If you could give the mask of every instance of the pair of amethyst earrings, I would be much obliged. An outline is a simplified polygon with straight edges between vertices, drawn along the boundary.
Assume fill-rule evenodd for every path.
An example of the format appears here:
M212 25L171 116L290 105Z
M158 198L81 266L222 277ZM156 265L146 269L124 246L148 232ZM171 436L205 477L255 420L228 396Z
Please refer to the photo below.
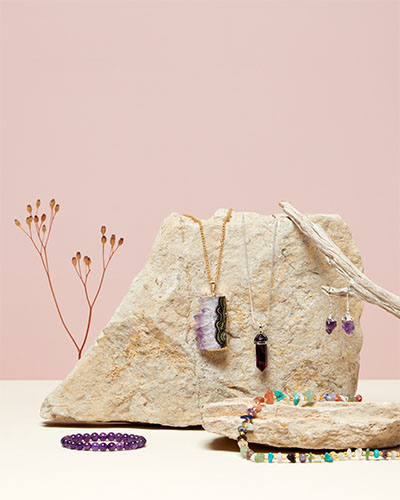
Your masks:
M346 334L351 335L355 329L354 320L350 313L349 308L349 296L347 291L346 296L346 311L342 318L341 322L342 324L342 328ZM332 306L332 301L330 292L330 288L328 289L329 305L329 313L325 325L325 329L328 334L331 334L337 325L337 320L333 317Z

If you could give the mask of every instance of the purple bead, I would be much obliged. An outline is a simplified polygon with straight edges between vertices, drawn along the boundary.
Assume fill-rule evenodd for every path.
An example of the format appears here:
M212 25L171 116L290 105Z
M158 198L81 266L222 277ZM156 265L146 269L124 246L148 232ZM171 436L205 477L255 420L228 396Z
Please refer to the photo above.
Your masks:
M75 441L71 441L69 448L72 450L75 450L77 447L77 445Z
M82 441L78 441L76 445L76 449L78 450L82 450L84 446L84 443Z
M136 449L140 448L140 445L138 441L132 441L131 444L131 449Z
M83 439L83 435L80 433L79 433L75 435L75 440L77 441L81 441Z
M98 451L99 449L99 444L95 442L96 443L92 443L91 446L92 451Z
M94 432L95 433L91 433L91 440L96 441L100 438L99 437L98 433Z
M346 319L346 317L342 318L342 327L345 332L345 333L349 335L353 333L355 329L354 321L351 319Z
M84 435L83 433L83 439L85 442L89 442L90 440L90 435L89 433L85 433Z
M90 451L91 449L91 444L89 442L85 442L83 446L83 450L86 451Z
M71 442L73 442L69 439L67 439L65 446L66 448L70 448Z
M121 442L117 442L116 447L117 451L122 451L124 448L124 444Z
M63 437L61 439L61 444L64 448L65 446L65 445L68 440L67 436Z
M122 435L124 441L128 441L129 439L129 434L125 433Z
M117 442L121 442L123 439L123 437L121 433L116 433L115 435L115 439Z
M306 461L306 455L304 454L299 454L299 460L301 463L305 463Z
M107 438L107 434L105 433L100 433L99 436L100 441L105 441Z
M115 439L115 434L113 432L109 432L107 435L107 439L110 441L114 441Z
M71 440L75 440L76 439L76 435L74 434L73 433L70 437Z
M124 441L124 449L127 450L133 449L132 448L132 443L131 443L128 441Z
M107 451L107 444L103 442L99 444L99 449L102 453L103 452Z
M337 321L332 318L328 317L326 321L326 328L325 328L327 333L330 334L331 334L334 329L335 329L337 325Z
M329 398L330 401L336 401L336 393L330 393Z
M139 441L141 445L141 446L145 446L145 445L147 441L143 436L141 436L139 437Z
M382 457L383 459L387 459L388 455L388 454L387 450L383 450L382 453Z
M109 442L107 446L109 451L115 451L116 447L116 444L113 442Z

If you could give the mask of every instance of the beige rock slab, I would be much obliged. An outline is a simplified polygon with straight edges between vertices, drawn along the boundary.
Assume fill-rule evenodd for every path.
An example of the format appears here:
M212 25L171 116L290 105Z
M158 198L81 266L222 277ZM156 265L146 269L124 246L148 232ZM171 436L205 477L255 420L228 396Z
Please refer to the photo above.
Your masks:
M198 224L187 218L174 213L165 219L144 268L133 280L125 297L94 345L78 363L66 379L43 402L41 412L43 418L55 421L88 422L125 421L180 426L201 424L200 408L202 404L242 396L250 397L271 388L291 392L298 390L330 391L347 394L356 392L362 334L359 321L363 302L351 298L350 305L356 328L354 335L348 336L338 327L330 336L323 330L329 301L320 288L324 284L340 287L347 284L286 216L282 217L277 237L277 252L271 308L271 324L268 330L268 368L262 373L256 368L253 339L257 331L251 320L242 231L242 213L234 212L226 228L226 240L217 292L226 296L228 312L228 349L223 352L203 353L198 349L192 316L199 311L198 297L210 293L204 262ZM246 213L248 252L256 321L265 321L274 221L272 216ZM348 227L338 215L313 215L312 220L321 225L353 263L361 269L361 259ZM203 222L212 272L216 265L224 210L218 210L212 218ZM345 298L334 299L334 314L339 320L345 310Z
M367 402L358 403L322 402L300 406L280 402L272 405L265 405L254 421L254 430L248 433L248 442L283 448L320 449L328 449L337 450L351 448L377 448L394 447L400 444L400 402L379 403ZM203 428L212 433L224 436L235 440L238 434L237 428L241 421L240 417L253 403L251 399L238 398L217 403L205 404L202 409Z

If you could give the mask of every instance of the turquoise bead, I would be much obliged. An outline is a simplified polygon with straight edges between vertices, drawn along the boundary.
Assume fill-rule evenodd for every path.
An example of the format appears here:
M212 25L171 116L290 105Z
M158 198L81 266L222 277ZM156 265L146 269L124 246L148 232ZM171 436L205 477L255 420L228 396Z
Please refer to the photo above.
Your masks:
M300 397L295 393L293 393L294 401L294 405L297 406L300 400Z
M275 390L274 393L276 397L277 401L279 401L283 399L285 399L285 394L282 392L278 390Z
M327 452L326 452L324 457L324 461L327 462L333 462L333 459L331 455Z
M268 455L268 462L270 463L274 462L273 461L274 456L272 452L269 452Z
M374 451L374 456L375 458L379 458L379 451L380 450L376 449Z

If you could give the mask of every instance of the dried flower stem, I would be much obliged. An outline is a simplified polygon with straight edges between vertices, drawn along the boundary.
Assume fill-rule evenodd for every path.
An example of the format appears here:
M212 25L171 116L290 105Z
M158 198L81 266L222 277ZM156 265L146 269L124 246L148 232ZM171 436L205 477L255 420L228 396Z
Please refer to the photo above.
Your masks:
M86 266L84 275L82 275L82 271L80 265L80 260L78 260L79 264L76 266L74 265L75 270L83 286L86 300L88 305L89 311L87 324L84 338L80 348L78 350L78 359L80 359L83 350L86 344L89 334L92 317L93 309L96 302L100 293L104 280L106 271L112 258L115 254L119 247L116 248L110 252L106 262L105 259L104 244L102 244L102 258L103 268L98 287L93 299L91 301L89 296L87 284L87 279L91 270L89 266Z
M32 206L27 204L27 210L29 215L26 219L26 223L28 227L28 231L22 226L19 220L15 219L15 223L31 241L41 260L46 275L57 312L63 326L74 345L78 353L78 359L80 359L88 338L93 314L93 309L101 290L107 269L112 258L123 243L122 237L118 242L118 244L114 249L115 235L111 236L109 254L106 260L105 255L105 244L107 240L105 235L106 229L105 225L101 227L102 259L102 272L97 290L92 300L90 300L87 284L89 275L91 271L91 259L87 256L84 257L84 270L81 266L81 254L79 251L72 259L72 263L77 274L83 286L85 295L89 310L87 322L84 337L81 345L78 344L67 325L60 309L51 278L47 247L53 224L55 217L61 207L52 199L49 204L50 206L50 218L48 229L45 224L47 217L44 212L40 217L38 212L41 202L37 199L35 214L32 216ZM32 224L34 227L34 232L32 232Z

